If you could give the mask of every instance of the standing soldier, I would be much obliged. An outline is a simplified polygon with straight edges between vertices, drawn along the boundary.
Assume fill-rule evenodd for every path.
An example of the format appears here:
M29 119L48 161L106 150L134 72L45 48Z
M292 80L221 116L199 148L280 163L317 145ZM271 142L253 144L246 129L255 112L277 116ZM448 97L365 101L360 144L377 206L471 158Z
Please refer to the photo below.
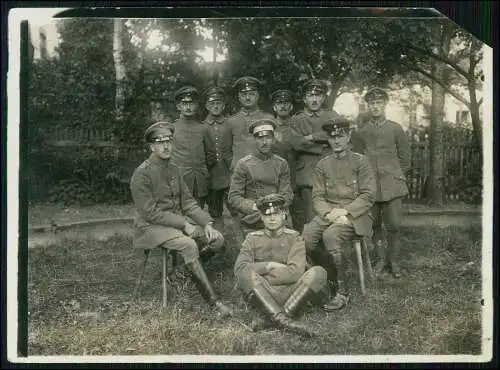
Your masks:
M285 207L285 200L280 194L270 194L257 200L257 208L263 224L263 229L251 232L247 235L234 266L234 271L238 286L242 290L244 297L262 311L266 318L273 324L301 335L310 336L312 333L309 328L297 322L292 319L304 305L312 299L319 298L324 294L322 288L326 285L327 273L321 266L315 266L306 271L306 253L304 241L298 232L285 227L286 212Z
M293 199L293 193L290 181L290 171L286 160L272 153L274 138L275 124L273 119L262 119L251 123L249 131L254 138L255 144L253 153L241 158L237 163L232 176L228 199L230 206L235 208L239 213L240 224L244 235L250 231L262 229L263 225L256 204L257 198L273 193L280 193L285 198L285 207L288 211Z
M373 241L378 259L375 269L377 273L381 273L385 266L389 267L394 277L398 279L401 275L398 258L400 249L400 240L399 231L402 215L402 200L408 193L406 181L406 175L409 168L409 160L410 154L409 145L402 127L398 123L385 119L385 109L389 99L388 93L380 88L373 88L366 93L364 98L368 108L368 117L365 124L353 135L353 150L366 155L369 159L375 174L377 186L375 204L373 209L374 223L374 230ZM384 222L387 233L388 250L384 252L382 228Z
M175 121L175 133L173 138L172 159L172 163L178 167L191 193L203 210L208 193L209 173L208 173L206 153L209 145L209 139L207 126L202 124L196 117L198 109L198 90L191 86L185 86L177 90L174 98L181 117Z
M208 114L204 122L207 125L210 138L210 143L207 155L207 161L209 164L210 186L207 201L209 213L214 218L216 228L220 230L224 229L223 208L225 203L227 207L227 195L230 183L230 168L232 160L232 138L227 119L223 114L225 106L225 94L223 89L219 87L211 87L205 93L206 103L206 107ZM232 208L228 207L232 214L233 214Z
M223 317L231 314L231 309L222 303L205 273L199 257L209 256L224 246L224 239L222 234L213 227L211 217L199 207L185 183L178 168L171 161L173 131L172 127L160 122L151 126L146 130L144 138L151 151L151 155L135 170L131 180L131 191L136 210L133 241L135 248L152 249L160 246L164 248L175 250L182 255L185 265L201 294L209 304L214 306ZM200 253L198 246L204 247Z
M298 230L300 226L298 222L301 219L299 215L300 207L297 203L298 197L295 193L295 179L296 153L293 149L291 142L291 128L290 124L293 110L293 92L287 89L278 89L271 94L270 98L273 104L273 110L276 116L275 120L276 124L275 137L275 146L273 151L278 155L285 159L289 165L291 185L294 192L294 201L292 202L291 211L294 229Z
M249 133L249 126L253 121L264 118L274 118L271 114L263 112L258 105L260 96L259 89L263 82L253 77L245 76L236 80L232 87L238 92L238 99L241 105L241 109L236 113L228 118L228 123L232 135L233 145L232 149L233 153L233 158L231 168L233 171L239 159L254 151L254 142L252 137Z
M291 122L292 138L292 144L296 152L297 158L296 170L295 176L297 192L300 196L300 200L305 212L304 220L300 220L299 225L299 231L302 230L304 223L310 222L314 216L314 211L312 203L312 195L313 175L314 169L318 161L324 156L330 152L330 150L325 132L321 128L323 124L333 117L339 116L335 111L327 111L322 108L326 98L327 86L322 80L313 79L305 83L303 90L304 94L303 100L305 104L303 111L293 116Z
M305 225L303 235L309 255L312 257L314 248L322 238L327 253L311 259L317 263L324 266L329 274L329 281L335 295L330 303L323 306L326 311L340 308L347 303L349 293L342 258L342 247L357 236L364 237L372 237L372 218L370 212L374 202L375 190L376 185L373 171L367 158L363 155L353 152L349 149L350 133L350 122L343 118L337 117L324 124L323 128L328 135L328 140L333 153L321 159L314 170L314 180L312 198L316 215L311 222ZM330 281L336 277L338 281Z

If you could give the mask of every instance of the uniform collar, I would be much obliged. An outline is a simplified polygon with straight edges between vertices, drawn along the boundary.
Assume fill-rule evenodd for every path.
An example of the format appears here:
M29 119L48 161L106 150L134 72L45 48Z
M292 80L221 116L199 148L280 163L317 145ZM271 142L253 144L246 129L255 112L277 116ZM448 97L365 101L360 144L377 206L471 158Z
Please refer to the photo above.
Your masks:
M264 234L269 237L271 238L275 237L279 237L279 236L283 235L285 227L281 227L277 232L275 236L271 235L271 233L268 229L264 229Z
M332 155L335 159L340 160L347 159L350 155L349 150L346 150L339 156L335 153L332 150Z
M387 122L387 118L385 116L379 119L375 119L372 117L370 117L369 121L372 126L379 127L383 125Z
M249 116L253 115L260 111L259 107L256 107L254 110L250 111L247 110L242 107L241 108L240 110L244 115Z
M222 124L224 121L225 117L221 115L216 117L211 115L208 115L205 120L209 125L213 125L215 123Z
M303 112L310 117L314 117L312 116L319 117L323 113L323 109L319 109L319 110L315 112L308 110L310 109L304 108Z
M152 163L162 167L168 167L169 162L170 163L169 159L164 160L164 159L159 158L158 156L153 153L151 153L149 159Z
M273 155L273 154L274 153L270 152L266 155L263 154L256 149L254 152L254 156L262 160L266 160L270 159Z
M189 124L194 123L192 124L199 123L197 119L196 118L180 117L179 116L178 122L184 122Z
M288 125L288 124L290 120L290 116L285 119L283 119L277 116L275 119L275 120L279 127L280 126L284 126Z

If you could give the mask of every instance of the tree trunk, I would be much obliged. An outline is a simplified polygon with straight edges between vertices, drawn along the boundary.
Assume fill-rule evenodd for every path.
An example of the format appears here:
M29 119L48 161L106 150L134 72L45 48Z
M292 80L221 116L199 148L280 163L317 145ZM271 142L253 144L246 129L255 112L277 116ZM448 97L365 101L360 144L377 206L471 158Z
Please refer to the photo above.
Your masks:
M123 113L125 101L125 79L126 75L123 57L123 45L122 41L123 29L123 24L121 19L116 18L114 21L113 44L113 54L115 69L116 92L115 95L115 117L118 124L123 121Z
M444 160L443 137L442 133L443 129L443 124L445 100L445 96L446 92L442 85L433 80L432 86L431 116L429 146L430 144L430 170L428 186L429 203L438 206L442 206L444 193L443 190L444 181L443 170ZM447 27L438 27L440 44L436 48L436 52L441 54L443 57L447 57L449 53L451 44L451 34ZM449 74L444 64L436 60L432 60L431 69L431 74L444 82L449 82Z
M476 85L473 77L472 76L470 81L469 79L468 87L470 96L470 105L469 107L470 111L474 137L477 145L482 149L482 123L480 118L479 105L477 100L476 91Z
M430 131L429 146L430 150L429 161L430 169L428 185L428 191L429 203L435 205L439 206L443 204L443 151L442 132L445 96L445 91L439 84L433 81L432 86L431 118L430 125ZM438 75L441 71L442 67L437 62L433 62L432 71L433 69L433 74Z

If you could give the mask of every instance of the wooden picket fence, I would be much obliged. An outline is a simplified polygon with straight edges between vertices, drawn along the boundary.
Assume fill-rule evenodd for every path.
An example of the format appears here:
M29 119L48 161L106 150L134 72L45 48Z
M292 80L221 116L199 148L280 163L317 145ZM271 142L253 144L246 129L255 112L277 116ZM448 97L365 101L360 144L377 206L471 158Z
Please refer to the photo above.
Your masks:
M108 148L114 150L116 159L130 167L130 164L140 163L147 155L145 148L134 145L118 145L113 141L111 136L102 130L80 128L82 129L68 129L55 131L48 136L47 144L56 148L73 148L77 150L84 147L104 150ZM442 162L444 176L442 180L445 200L450 202L463 200L460 193L461 186L466 183L466 180L481 168L482 154L478 147L471 145L453 145L446 143L447 149L443 152ZM422 202L427 197L426 188L430 172L430 151L428 139L417 141L410 138L409 142L411 150L410 158L411 164L411 170L407 180L409 194L405 202L412 203ZM51 179L52 174L45 171L37 171L30 176L30 194L45 194L46 188L52 185ZM128 173L132 171L132 167L127 169Z

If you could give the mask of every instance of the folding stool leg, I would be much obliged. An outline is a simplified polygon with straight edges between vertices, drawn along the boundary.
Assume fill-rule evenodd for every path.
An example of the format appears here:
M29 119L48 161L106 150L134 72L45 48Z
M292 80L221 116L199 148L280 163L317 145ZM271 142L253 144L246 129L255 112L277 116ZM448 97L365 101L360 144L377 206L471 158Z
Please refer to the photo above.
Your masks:
M365 238L363 238L362 241L361 241L364 252L367 265L368 274L371 281L373 281L374 275L371 259L370 255Z
M167 285L168 255L169 251L165 248L162 248L162 289L163 307L167 307Z
M361 243L359 239L355 239L354 242L358 266L359 275L361 290L362 294L365 295L366 293L364 275L364 271L363 262L361 254Z
M138 281L134 290L133 297L135 298L139 291L140 286L142 282L148 260L149 254L150 254L150 250L146 249L145 251L144 249L144 255L145 257L143 263L142 269L140 273Z

